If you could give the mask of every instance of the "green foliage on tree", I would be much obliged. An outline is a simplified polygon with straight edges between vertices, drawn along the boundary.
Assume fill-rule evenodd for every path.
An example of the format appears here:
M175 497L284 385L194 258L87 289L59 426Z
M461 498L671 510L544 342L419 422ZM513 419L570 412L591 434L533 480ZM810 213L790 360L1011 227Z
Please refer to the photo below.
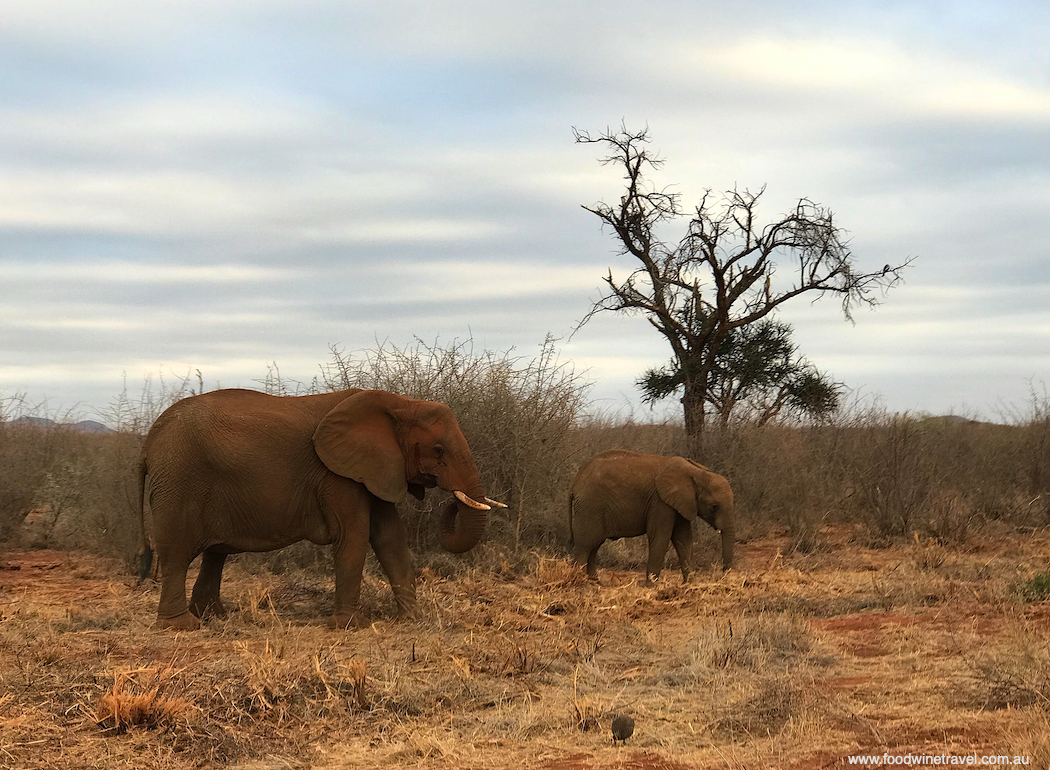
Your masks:
M796 346L791 342L791 325L771 319L764 319L751 325L730 330L720 349L708 378L707 403L718 416L719 422L724 426L734 419L751 421L761 425L779 417L821 419L829 417L839 409L842 389L797 353ZM682 391L686 376L677 360L672 360L666 366L648 370L637 382L645 402L651 404Z

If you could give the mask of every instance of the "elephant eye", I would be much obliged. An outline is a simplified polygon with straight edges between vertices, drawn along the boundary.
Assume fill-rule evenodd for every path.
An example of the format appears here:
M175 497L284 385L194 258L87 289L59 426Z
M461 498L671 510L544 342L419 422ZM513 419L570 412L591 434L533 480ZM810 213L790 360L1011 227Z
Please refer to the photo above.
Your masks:
M434 446L434 451L435 455L440 459L443 455L445 450L443 446L439 444Z

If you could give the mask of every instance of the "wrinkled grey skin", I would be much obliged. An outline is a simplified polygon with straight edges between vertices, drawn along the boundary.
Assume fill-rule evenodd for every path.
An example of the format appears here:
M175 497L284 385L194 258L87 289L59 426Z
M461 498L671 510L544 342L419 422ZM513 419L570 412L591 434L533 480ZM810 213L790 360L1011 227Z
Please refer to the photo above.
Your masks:
M161 414L146 438L140 468L140 498L149 504L162 583L156 628L197 629L200 617L225 613L219 594L224 562L230 553L275 550L304 539L334 548L335 598L331 627L344 628L356 622L363 567L369 543L388 577L401 613L413 613L416 604L415 575L406 529L395 507L410 492L421 500L427 487L437 486L465 496L469 501L451 501L442 511L438 539L447 550L460 554L480 541L487 519L484 491L471 452L451 410L444 404L407 398L382 391L354 390L298 397L279 397L248 390L217 390L181 400ZM201 568L188 603L185 585L188 565L202 554Z
M589 578L596 579L596 558L599 547L605 540L646 535L649 543L646 584L659 577L669 543L673 543L678 555L684 582L689 579L693 540L692 524L698 517L721 533L723 570L732 567L735 535L733 492L725 478L686 458L644 454L625 450L610 450L594 456L581 469L571 485L569 507L572 556L577 563L585 565Z

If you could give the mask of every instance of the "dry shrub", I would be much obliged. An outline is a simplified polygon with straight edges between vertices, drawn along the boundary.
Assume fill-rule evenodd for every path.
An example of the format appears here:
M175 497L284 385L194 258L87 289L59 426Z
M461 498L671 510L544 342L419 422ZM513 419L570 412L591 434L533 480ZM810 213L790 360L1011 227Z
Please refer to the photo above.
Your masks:
M990 647L986 644L980 646L985 651L973 660L968 660L974 705L984 710L997 710L1033 706L1050 714L1050 646L1042 629L1029 626L1018 620L1014 629L1006 635L1006 642Z
M417 343L400 348L388 344L350 357L333 348L333 358L316 381L300 392L354 388L378 388L411 397L443 402L453 410L471 448L489 496L503 500L510 508L491 513L487 538L515 551L531 545L558 544L567 540L565 491L571 478L565 461L570 434L583 408L588 385L567 365L558 360L553 340L548 338L533 359L515 356L510 352L474 352L471 340L446 345ZM437 550L436 541L430 531L440 496L432 493L424 502L414 502L404 513L416 553ZM266 384L271 392L288 392L288 385L272 378Z
M949 557L949 550L937 539L932 537L923 540L916 531L913 535L913 545L909 548L912 564L920 571L926 571L935 570L945 565Z
M14 421L3 421L11 412L0 407L0 543L31 548L84 549L132 562L140 541L133 469L140 451L141 437L128 433L94 433L25 411Z
M808 712L816 696L813 690L813 667L826 662L814 656L816 645L808 622L795 615L783 613L764 613L757 615L742 615L727 621L707 624L696 635L684 667L686 678L705 693L708 705L704 710L709 717L708 730L735 740L775 734L790 722Z
M599 549L597 563L599 569L627 570L641 573L638 578L644 577L644 568L647 563L648 543L645 536L607 540ZM677 570L677 555L673 547L669 547L665 555L664 572L661 576L661 580L667 580L667 573ZM693 560L695 565L702 564L705 557L712 553L703 548L705 542L702 534L694 546Z
M169 667L148 667L139 669L115 671L113 686L102 697L95 714L96 723L106 731L119 734L132 728L167 729L185 724L194 708L188 700L167 694L175 687L176 672Z
M903 415L894 415L885 419L877 415L869 418L871 422L857 425L854 429L857 435L851 462L851 480L865 521L871 528L875 539L909 535L916 525L936 483L937 474L932 462L928 435L915 420Z
M42 514L23 530L23 543L31 547L70 550L83 549L122 559L131 564L140 540L136 483L133 471L141 450L141 440L137 435L123 433L99 434L86 433L67 428L56 429L54 456L35 493L34 509Z
M699 440L690 440L680 423L652 424L586 416L586 382L559 359L549 338L533 358L473 349L471 341L440 345L382 346L349 356L337 350L313 383L286 383L274 368L263 383L270 392L288 394L347 387L373 387L449 403L466 433L488 493L510 504L509 510L492 512L484 546L460 558L443 554L431 530L442 495L434 491L425 502L408 501L402 510L419 562L446 577L471 568L489 569L511 579L521 574L531 552L561 556L568 550L567 491L575 472L594 454L612 448L691 457L729 478L737 499L737 536L742 542L785 527L793 541L785 551L817 549L824 524L839 521L859 525L874 546L912 538L915 531L944 545L965 545L988 526L1039 528L1050 522L1050 398L1035 395L1026 413L1013 415L1013 425L993 425L961 419L895 415L874 409L845 412L833 423L814 425L735 425L707 430ZM48 423L0 422L0 542L35 547L80 548L122 558L132 567L140 539L134 470L144 431L167 404L203 389L200 376L171 382L147 380L138 397L125 392L113 402L107 420L121 430L109 435L86 434ZM331 573L329 549L301 543L271 554L239 557L251 570L264 566L276 573L299 567ZM608 544L600 552L601 566L636 570L646 560L646 541L641 537ZM696 565L717 561L716 534L697 524ZM13 417L21 407L9 400L0 405L4 417ZM675 554L670 550L666 568L674 569Z
M864 527L871 545L883 545L900 538L911 538L915 532L947 545L965 545L993 519L1019 524L1020 498L1024 496L1025 430L1024 426L981 423L959 417L928 417L871 410L845 416L838 425L821 428L821 432L835 435L836 452L829 456L827 476L838 478L845 493L842 515Z
M764 426L740 424L704 433L695 459L728 478L733 488L737 511L737 534L742 539L764 534L771 525L787 527L793 538L793 549L809 551L816 547L819 530L827 514L839 505L840 491L828 476L829 467L824 456L828 451L825 445L828 435L819 428L803 428L771 424Z
M688 436L680 423L639 423L632 419L625 422L618 422L614 419L583 415L573 431L571 453L574 466L573 474L594 455L609 449L620 448L643 453L673 456L687 456L689 452Z
M934 491L929 498L927 508L923 515L922 528L924 532L941 544L964 545L983 527L983 521L963 495L955 489L941 487Z
M1050 513L1050 412L1050 404L1043 404L1036 415L1023 426L1023 464L1028 485L1028 497L1041 502L1040 507L1043 513L1042 522L1046 522L1048 513Z
M1012 439L1001 454L1005 454L1016 478L1009 479L1018 492L1024 519L1023 524L1037 526L1050 523L1050 395L1044 382L1038 387L1032 382L1028 404L1024 410L1010 410L1005 420L1020 429L1008 431Z
M151 375L146 376L137 394L130 393L125 375L122 390L110 403L104 415L105 422L118 432L144 436L162 412L177 401L190 396L204 392L204 384L201 372L198 368L194 377L188 373L184 376L168 380L162 372L156 379Z
M803 713L807 701L804 685L790 677L763 677L752 686L751 690L739 698L729 702L721 715L717 717L711 728L714 733L729 737L750 738L776 734L794 718Z
M782 667L795 664L809 653L814 642L808 622L801 617L783 613L764 613L754 616L742 616L735 621L705 625L698 633L692 647L690 667L698 681L705 681L716 670L740 669L748 671L762 671L772 667Z
M1038 768L1050 768L1050 715L1041 710L1030 710L1027 715L1026 724L1010 736L1009 744L1014 755L1029 758L1028 766Z
M5 412L0 408L0 543L18 543L22 524L37 505L39 491L46 483L50 470L58 462L60 442L67 431L53 424L28 421L4 422ZM41 516L49 512L41 511Z

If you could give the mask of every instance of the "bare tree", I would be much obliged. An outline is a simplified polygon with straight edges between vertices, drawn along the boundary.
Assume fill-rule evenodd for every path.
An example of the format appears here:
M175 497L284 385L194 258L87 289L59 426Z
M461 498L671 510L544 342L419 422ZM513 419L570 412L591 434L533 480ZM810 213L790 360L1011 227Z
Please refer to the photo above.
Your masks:
M899 272L910 264L911 258L896 266L888 265L874 272L861 272L856 268L843 230L836 226L831 211L803 197L792 212L763 227L756 219L762 192L732 190L716 201L708 189L697 206L683 238L674 246L659 239L656 230L661 225L682 216L679 193L654 188L645 174L663 165L650 151L648 128L633 133L624 126L595 135L574 128L576 143L603 145L609 153L599 162L623 168L626 188L617 205L601 202L586 208L611 228L625 253L642 264L623 280L614 277L611 270L604 279L607 290L581 321L581 326L600 311L642 314L670 342L673 368L681 374L685 423L688 434L698 437L705 425L705 406L719 352L730 331L758 322L792 298L811 293L840 295L844 317L850 321L856 305L877 305L876 291L883 293L900 280ZM776 272L782 264L789 276L785 280Z

